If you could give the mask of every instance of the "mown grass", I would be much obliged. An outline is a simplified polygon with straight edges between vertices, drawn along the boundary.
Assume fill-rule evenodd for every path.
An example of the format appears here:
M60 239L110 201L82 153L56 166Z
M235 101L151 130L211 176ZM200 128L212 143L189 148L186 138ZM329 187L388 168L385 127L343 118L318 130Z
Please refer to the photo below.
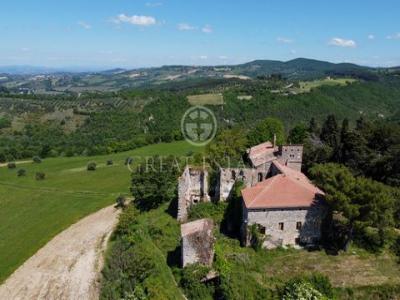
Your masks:
M184 156L190 152L202 151L202 148L194 147L185 142L176 142L176 143L152 145L134 150L129 152L92 157L53 158L44 160L39 164L30 163L17 165L16 169L10 170L5 167L0 168L0 282L4 281L13 271L56 235L69 226L85 216L113 203L119 194L129 194L130 180L130 171L124 164L126 157L133 157L136 163L147 156L162 155L169 155ZM86 170L87 163L92 161L96 162L98 167L96 171L90 172ZM35 178L35 172L42 172L46 173L46 179L38 182ZM27 173L25 177L18 177L16 172L20 169L25 169ZM113 166L106 166L106 160L113 160Z
M224 103L224 98L222 94L203 94L199 95L193 95L186 97L188 98L188 102L192 105L223 105Z

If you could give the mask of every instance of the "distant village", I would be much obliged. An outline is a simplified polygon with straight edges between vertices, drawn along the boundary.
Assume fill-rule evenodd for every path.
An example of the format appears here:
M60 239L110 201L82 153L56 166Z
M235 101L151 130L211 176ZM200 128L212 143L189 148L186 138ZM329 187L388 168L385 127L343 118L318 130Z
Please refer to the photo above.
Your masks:
M258 234L263 237L262 247L266 249L291 246L299 248L317 245L321 239L321 223L326 213L326 207L324 203L324 192L317 187L301 172L303 152L303 145L287 145L277 146L274 139L248 149L246 154L251 166L244 168L220 168L217 186L212 187L217 191L216 201L230 201L235 183L241 181L245 187L241 192L242 200L242 216L240 233L242 246L250 246L252 242L254 233L249 229L255 226ZM213 221L209 219L202 219L187 223L189 209L199 203L212 201L209 195L209 172L203 168L187 166L179 179L178 188L179 195L177 220L181 222L182 266L198 263L211 266L214 253Z

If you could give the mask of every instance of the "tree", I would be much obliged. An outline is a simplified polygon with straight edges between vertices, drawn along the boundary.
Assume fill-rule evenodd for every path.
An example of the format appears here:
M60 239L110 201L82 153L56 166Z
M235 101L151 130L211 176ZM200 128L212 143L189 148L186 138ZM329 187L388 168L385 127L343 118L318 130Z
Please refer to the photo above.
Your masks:
M44 172L37 172L35 175L35 177L37 181L41 181L45 179L46 175Z
M339 131L336 119L334 115L329 115L323 125L322 128L320 136L321 141L322 141L335 150L338 149L339 141Z
M87 171L95 171L97 167L97 164L95 162L92 162L88 163L87 167Z
M330 163L323 165L317 165L310 169L310 174L316 184L326 192L325 199L332 211L337 213L344 218L344 224L347 228L347 237L344 248L347 250L353 238L355 226L357 230L358 238L363 239L368 232L366 229L369 227L375 228L379 239L374 246L374 250L384 246L387 236L387 231L394 223L394 211L395 199L394 195L389 188L380 183L361 177L355 178L348 168L337 164Z
M32 160L33 160L33 162L38 164L42 162L41 158L38 156L34 156Z
M16 167L16 163L14 162L9 162L7 165L8 169L15 169Z
M288 142L292 144L304 144L304 143L309 136L309 133L307 127L303 124L299 124L290 130L288 138Z
M119 208L125 208L126 206L126 197L123 195L119 195L116 200L116 207Z
M20 177L26 176L26 170L24 169L19 169L17 172L17 176Z
M131 191L134 198L136 207L142 211L145 211L156 208L163 203L177 199L177 179L180 174L180 170L176 160L172 157L164 158L156 156L150 161L148 161L144 164L139 166L137 172L132 173L132 182Z
M312 119L311 117L309 124L308 128L307 128L309 133L312 134L316 135L317 137L320 133L320 131L317 123L314 117Z
M269 141L273 142L274 136L276 134L276 141L278 145L283 144L285 140L285 129L283 124L280 120L273 118L267 118L259 123L254 130L251 131L248 137L249 142L251 147L260 144L264 142Z
M235 129L223 130L216 138L212 143L207 146L206 151L207 155L210 160L212 164L217 163L223 165L233 162L234 163L242 161L242 157L246 150L248 142L247 138L243 131L243 130L237 128Z

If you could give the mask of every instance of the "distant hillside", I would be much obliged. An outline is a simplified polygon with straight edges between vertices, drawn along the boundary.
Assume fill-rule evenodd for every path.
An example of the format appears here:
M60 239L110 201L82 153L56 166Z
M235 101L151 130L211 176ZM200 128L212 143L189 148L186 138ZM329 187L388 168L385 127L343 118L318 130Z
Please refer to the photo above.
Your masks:
M40 93L96 91L114 91L131 88L197 80L249 80L263 77L268 79L272 75L281 77L290 81L319 79L329 76L350 77L368 80L377 80L381 73L397 73L400 68L380 69L365 67L348 63L335 64L328 62L302 58L298 58L287 62L268 60L260 60L238 65L206 66L165 66L153 68L145 68L129 70L121 69L115 69L98 72L75 73L71 72L58 72L52 69L31 67L0 67L0 85L9 89L18 91Z

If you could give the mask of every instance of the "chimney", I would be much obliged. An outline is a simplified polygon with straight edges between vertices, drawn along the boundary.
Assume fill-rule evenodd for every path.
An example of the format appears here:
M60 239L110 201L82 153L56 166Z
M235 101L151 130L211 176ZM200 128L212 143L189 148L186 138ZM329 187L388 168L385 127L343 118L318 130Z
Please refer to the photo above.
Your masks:
M276 134L274 134L273 141L273 148L277 147L276 146L276 141L277 137L276 139Z

